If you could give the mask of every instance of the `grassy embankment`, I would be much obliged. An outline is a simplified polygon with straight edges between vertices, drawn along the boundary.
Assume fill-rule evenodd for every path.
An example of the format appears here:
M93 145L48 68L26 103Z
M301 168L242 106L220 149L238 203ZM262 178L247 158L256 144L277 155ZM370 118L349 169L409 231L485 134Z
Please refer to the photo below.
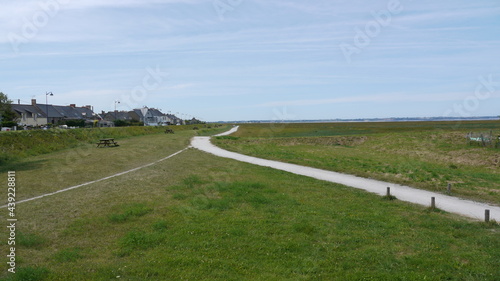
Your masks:
M234 151L263 158L277 160L388 181L440 192L446 192L448 183L452 183L452 195L500 204L500 149L469 146L465 137L469 131L488 131L492 130L500 135L500 122L474 122L410 122L388 123L342 123L296 124L250 124L241 126L239 131L231 137L224 137L214 140L219 146Z
M110 138L121 139L144 135L157 134L165 131L166 127L154 127L138 126L134 127L97 128L89 129L76 129L68 130L60 129L40 130L0 132L0 164L3 168L4 172L5 166L12 165L18 161L30 156L34 156L62 150L63 149L82 147L82 145L95 144L99 139L106 138ZM179 131L192 130L194 126L170 126L175 131ZM196 132L201 135L208 131L214 131L203 127L205 125L195 125L202 129Z
M498 225L476 222L396 201L389 201L368 193L271 169L224 159L191 149L153 166L67 192L18 205L16 211L18 222L16 251L17 273L13 275L6 272L6 262L0 275L0 279L19 280L296 280L495 280L500 274L500 229ZM107 169L125 169L115 166L126 160L137 166L160 159L184 147L195 132L185 131L170 135L151 135L122 139L120 147L105 149L89 148L86 153L91 153L70 167L74 175L85 175L89 167L98 163ZM54 153L26 158L31 162L43 161L44 165L32 166L17 173L18 197L39 185L50 191L55 171L64 169L68 164L65 159L73 157L72 150L68 149ZM7 253L6 243L0 243L0 253ZM5 221L6 209L1 209L0 220ZM35 174L38 181L27 184ZM7 233L3 232L1 241L6 241Z
M195 135L204 135L208 133L221 132L228 128L207 129L200 126L201 130L193 131L193 126L172 126L176 134L164 134L165 128L161 127L132 127L62 130L34 131L25 131L11 132L1 135L2 149L5 161L0 166L0 172L15 171L21 173L26 172L30 175L22 178L22 183L18 189L18 200L32 197L64 188L98 179L147 164L167 156L184 148L189 145L189 138ZM121 147L115 148L102 148L96 149L96 142L102 138L115 138ZM140 136L151 136L143 142Z

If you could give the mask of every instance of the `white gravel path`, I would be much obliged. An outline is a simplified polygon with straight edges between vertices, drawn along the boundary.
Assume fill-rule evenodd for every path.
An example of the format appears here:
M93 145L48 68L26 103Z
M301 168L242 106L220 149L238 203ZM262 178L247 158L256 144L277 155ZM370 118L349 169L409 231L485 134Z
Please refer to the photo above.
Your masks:
M500 222L500 207L468 200L465 200L454 197L401 185L370 179L324 170L303 166L258 158L244 155L228 151L215 146L210 141L210 137L194 137L191 142L191 146L197 149L222 157L262 166L268 167L318 179L348 186L364 190L381 195L385 195L388 187L390 187L391 195L395 196L400 200L426 206L430 206L431 202L431 197L435 197L436 207L445 211L458 214L479 220L484 220L485 214L485 210L490 210L490 218ZM233 134L239 127L234 127L228 132L217 135L218 136Z

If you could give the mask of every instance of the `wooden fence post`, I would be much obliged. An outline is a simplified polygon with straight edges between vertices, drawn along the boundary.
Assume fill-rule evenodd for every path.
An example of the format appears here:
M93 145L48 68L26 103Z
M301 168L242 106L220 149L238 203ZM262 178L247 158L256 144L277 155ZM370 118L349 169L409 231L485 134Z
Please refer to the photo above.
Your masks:
M390 197L390 187L387 187L387 189L386 196L389 197Z
M431 197L431 209L435 209L435 197Z
M451 183L448 183L447 188L447 193L450 194L451 194L451 191L452 187Z
M486 209L485 212L485 221L487 224L490 220L490 210Z

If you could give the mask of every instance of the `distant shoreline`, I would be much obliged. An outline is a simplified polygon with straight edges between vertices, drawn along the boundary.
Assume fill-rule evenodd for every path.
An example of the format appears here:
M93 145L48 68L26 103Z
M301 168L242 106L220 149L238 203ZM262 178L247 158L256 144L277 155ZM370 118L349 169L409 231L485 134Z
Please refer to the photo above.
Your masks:
M477 117L414 117L396 118L398 117L390 118L369 118L347 119L314 119L306 120L308 119L300 120L250 120L228 121L217 121L212 123L336 123L359 122L421 122L444 121L491 121L500 120L500 117L496 116L479 116Z

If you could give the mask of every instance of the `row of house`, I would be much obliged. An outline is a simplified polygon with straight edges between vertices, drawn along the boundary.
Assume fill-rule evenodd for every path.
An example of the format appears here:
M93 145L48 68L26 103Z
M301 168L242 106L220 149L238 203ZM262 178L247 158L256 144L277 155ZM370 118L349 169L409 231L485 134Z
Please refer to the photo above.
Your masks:
M102 127L109 127L114 126L114 121L119 120L132 122L142 122L146 126L154 126L186 124L185 121L172 114L164 114L158 109L146 107L129 111L116 111L104 112L97 114L93 112L93 107L89 105L82 107L78 107L74 104L67 106L62 106L46 104L38 104L36 99L32 99L31 104L28 105L19 103L10 105L17 116L17 121L20 126L36 127L43 126L50 124L54 125L63 123L69 120L83 120L90 124ZM194 124L200 123L200 121L193 118L186 123Z
M11 104L12 109L16 114L18 118L17 122L21 126L31 126L35 127L40 126L44 126L48 124L57 124L66 120L94 120L98 119L94 113L91 106L78 107L74 104L67 106L63 106L43 104L38 104L35 98L32 100L30 105L18 104Z
M159 110L154 108L150 108L144 107L145 108L135 109L131 111L114 111L106 112L102 111L100 115L103 120L110 121L118 120L127 121L143 122L147 126L155 126L170 125L185 124L185 121L172 114L164 114Z

